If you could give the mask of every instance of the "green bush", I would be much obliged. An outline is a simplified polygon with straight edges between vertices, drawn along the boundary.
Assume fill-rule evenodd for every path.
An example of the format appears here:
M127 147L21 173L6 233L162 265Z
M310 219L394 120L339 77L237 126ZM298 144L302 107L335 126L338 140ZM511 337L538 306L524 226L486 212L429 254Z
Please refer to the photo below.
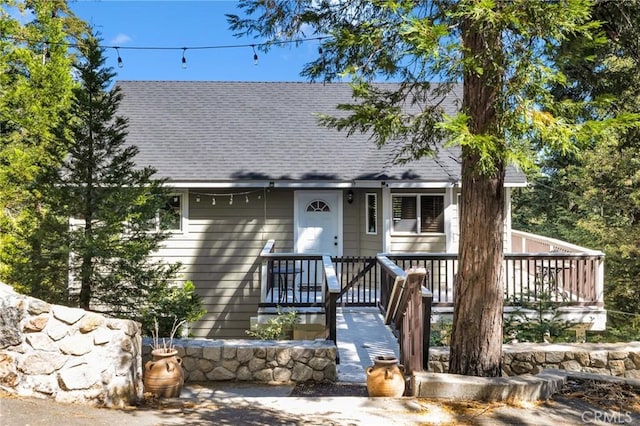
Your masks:
M201 306L201 300L199 296L195 291L195 287L192 281L187 281L181 286L160 286L152 293L148 295L147 302L147 306L141 309L140 323L142 323L143 335L150 336L155 331L155 323L157 320L157 336L164 337L169 336L176 322L185 324L196 321L202 317L206 312Z
M256 324L251 330L247 330L246 333L251 336L264 340L292 339L293 325L299 321L298 314L295 310L284 312L278 307L276 316L269 319L265 324Z

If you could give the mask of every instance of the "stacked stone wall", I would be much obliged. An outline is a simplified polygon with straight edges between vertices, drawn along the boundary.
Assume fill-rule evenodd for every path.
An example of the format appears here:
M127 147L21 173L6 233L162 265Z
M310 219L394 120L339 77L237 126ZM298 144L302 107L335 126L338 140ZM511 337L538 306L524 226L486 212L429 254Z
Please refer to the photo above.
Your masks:
M629 378L640 379L640 342L633 342L629 343L613 343L603 344L587 343L565 344L519 344L503 345L503 376L512 376L526 374L538 374L544 369L557 369ZM429 353L429 372L447 372L449 367L449 347L432 347Z
M313 381L318 382L333 381L337 379L336 359L337 349L334 344L325 340L303 341L297 340L285 341L226 340L180 339L173 342L182 361L186 382L235 381L242 381L278 384ZM151 349L150 341L145 339L143 349L143 362L149 362Z
M136 403L142 396L141 336L139 324L133 321L110 318L83 310L50 304L40 300L16 293L10 286L0 283L0 387L6 391L20 395L54 399L60 402L116 406L122 406Z

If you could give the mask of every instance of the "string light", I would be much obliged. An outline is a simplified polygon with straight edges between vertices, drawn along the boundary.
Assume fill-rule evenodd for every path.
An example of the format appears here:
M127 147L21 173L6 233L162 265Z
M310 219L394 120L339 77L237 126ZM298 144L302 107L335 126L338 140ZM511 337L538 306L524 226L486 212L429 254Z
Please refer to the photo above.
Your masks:
M229 197L229 205L233 205L234 198L244 196L245 202L247 205L250 201L250 195L257 194L257 199L262 199L262 195L263 189L256 190L247 191L228 193L197 192L191 191L189 192L195 196L195 201L200 202L202 196L211 197L211 204L216 206L216 197Z
M118 68L122 68L123 66L123 61L120 55L119 51L119 47L117 45L114 49L116 50L117 56L117 64Z
M242 48L251 47L254 53L254 64L258 64L258 57L256 49L261 47L282 46L292 44L299 44L311 41L320 41L331 38L330 36L323 36L311 38L300 38L288 40L275 40L262 43L199 46L186 46L182 47L162 46L126 46L104 45L100 44L96 47L103 49L114 49L117 54L117 64L120 69L123 65L123 61L120 55L120 50L183 50L182 61L182 67L186 69L186 60L185 53L187 49L192 50L203 50L226 49ZM12 35L3 35L0 40L11 40L15 42L32 43L38 43L38 40ZM80 48L80 43L60 42L49 42L46 44L56 46L65 46L69 48ZM323 52L322 47L318 47L319 55ZM44 55L45 57L50 53L47 51Z
M253 56L254 65L258 65L258 56L255 49L255 45L250 46L252 47L254 55Z

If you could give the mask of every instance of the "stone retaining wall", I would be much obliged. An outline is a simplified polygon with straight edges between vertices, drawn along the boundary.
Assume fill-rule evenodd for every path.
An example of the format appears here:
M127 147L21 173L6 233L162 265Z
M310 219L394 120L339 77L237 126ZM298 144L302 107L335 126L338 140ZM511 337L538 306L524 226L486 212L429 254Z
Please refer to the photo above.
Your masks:
M333 343L325 340L302 341L298 340L284 341L176 339L173 343L182 359L186 382L229 381L245 381L271 383L271 384L314 381L319 382L337 380L336 358L337 348ZM143 366L150 358L151 340L143 339Z
M554 369L614 376L621 376L627 378L640 379L640 342L632 342L630 343L600 344L591 343L561 344L517 344L503 345L503 376L512 376L526 374L538 374L544 369ZM449 347L431 347L429 357L429 371L438 373L448 371L449 363Z
M141 336L139 324L133 321L114 319L82 310L49 304L40 300L16 293L10 286L0 283L0 387L8 392L21 395L55 399L60 402L86 403L113 406L123 406L137 402L142 396Z

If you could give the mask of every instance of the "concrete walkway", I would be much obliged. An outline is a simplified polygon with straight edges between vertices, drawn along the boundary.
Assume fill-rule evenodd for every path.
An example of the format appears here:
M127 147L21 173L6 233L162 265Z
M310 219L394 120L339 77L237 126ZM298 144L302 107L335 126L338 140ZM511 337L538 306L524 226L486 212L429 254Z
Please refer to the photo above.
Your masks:
M379 309L375 307L355 307L351 308L337 308L337 344L340 358L340 362L337 367L339 382L366 383L366 368L373 365L376 356L392 356L399 357L399 348L397 340L390 328L385 325Z

